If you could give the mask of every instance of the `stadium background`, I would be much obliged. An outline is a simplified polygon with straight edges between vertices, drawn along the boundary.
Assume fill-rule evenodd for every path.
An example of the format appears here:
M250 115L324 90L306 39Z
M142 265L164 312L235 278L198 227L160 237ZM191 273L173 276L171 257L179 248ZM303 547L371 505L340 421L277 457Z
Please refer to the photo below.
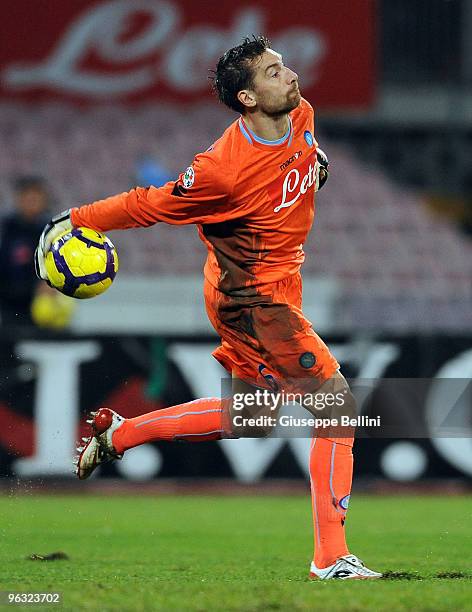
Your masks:
M49 181L56 211L126 190L161 173L174 177L187 167L196 152L206 149L233 118L210 94L206 73L224 50L249 33L265 32L300 76L302 93L317 107L317 139L331 159L331 178L318 199L316 224L306 247L304 297L306 313L342 363L344 371L353 378L470 378L472 370L472 171L472 5L467 0L398 2L360 0L301 2L290 12L277 2L204 3L132 0L48 2L50 9L22 0L0 9L6 36L0 57L0 188L2 213L12 207L12 178L22 174L40 174ZM78 305L69 330L57 331L1 326L0 463L1 483L59 481L73 488L70 460L79 430L84 432L85 413L105 403L127 416L219 392L222 372L209 354L217 341L204 315L201 291L204 250L193 227L179 228L161 225L145 230L131 230L113 235L122 266L114 286L102 297ZM224 483L288 482L305 486L308 440L270 440L221 441L202 445L149 445L128 453L124 461L105 468L96 483L135 480L166 486L184 479L195 485L213 477ZM472 472L469 407L461 416L462 437L453 438L431 436L358 440L356 448L356 487L388 486L393 482L428 487L439 484L467 489ZM428 401L417 404L415 417L428 422Z

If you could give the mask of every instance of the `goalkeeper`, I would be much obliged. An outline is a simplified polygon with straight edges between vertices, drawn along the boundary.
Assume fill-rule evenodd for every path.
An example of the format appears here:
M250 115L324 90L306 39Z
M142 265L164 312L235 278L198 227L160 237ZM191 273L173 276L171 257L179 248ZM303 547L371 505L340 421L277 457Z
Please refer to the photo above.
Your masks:
M172 225L196 224L200 237L209 250L204 270L204 294L208 317L221 339L221 345L213 355L233 375L236 390L249 394L257 388L305 393L344 393L344 413L355 414L354 399L335 359L302 312L302 286L300 270L304 260L303 246L315 215L315 194L328 178L328 162L314 138L314 110L300 95L297 75L284 64L280 54L271 49L265 37L254 37L227 51L218 62L213 83L220 100L240 115L207 151L198 155L177 180L160 187L138 188L60 214L45 227L35 256L38 275L45 279L44 256L54 237L73 226L84 226L100 231L150 226L161 221ZM127 449L155 440L180 440L199 441L264 434L268 431L234 426L232 402L217 397L200 399L126 420L108 408L102 408L91 418L92 434L80 451L77 470L79 478L87 478L102 461L120 458ZM310 467L315 547L310 576L322 579L368 579L382 576L366 567L347 547L344 526L351 488L353 464L353 429L345 427L342 431L318 430L311 444Z

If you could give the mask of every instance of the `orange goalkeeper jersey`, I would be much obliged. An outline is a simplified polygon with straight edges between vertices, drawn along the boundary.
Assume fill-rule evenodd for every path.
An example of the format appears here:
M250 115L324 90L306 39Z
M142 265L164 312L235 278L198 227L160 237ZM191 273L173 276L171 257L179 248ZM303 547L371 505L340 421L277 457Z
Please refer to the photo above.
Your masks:
M315 166L317 144L314 138L314 113L309 103L302 99L300 105L289 114L289 130L279 141L266 141L253 134L241 117L230 125L221 137L205 152L197 155L192 164L177 180L160 187L138 188L72 210L72 223L77 226L87 226L99 231L104 231L151 225L160 221L176 225L197 224L200 237L209 249L204 274L213 286L230 295L251 295L258 285L273 282L297 273L304 260L303 244L312 225L314 216Z

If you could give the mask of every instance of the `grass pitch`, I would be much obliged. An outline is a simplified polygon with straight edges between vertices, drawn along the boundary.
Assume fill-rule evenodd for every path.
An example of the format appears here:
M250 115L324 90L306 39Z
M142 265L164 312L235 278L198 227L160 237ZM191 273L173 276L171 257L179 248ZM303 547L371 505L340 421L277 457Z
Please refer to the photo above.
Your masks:
M394 610L471 610L472 604L472 502L468 497L353 497L347 524L351 550L377 571L394 572L389 578L376 581L328 582L311 582L306 578L312 551L312 532L309 497L158 497L81 495L77 496L36 496L0 497L0 591L62 592L63 606L7 606L11 609L50 609L115 611L168 610L242 610L247 611L290 610ZM70 560L34 561L26 559L33 553L44 554L65 551Z

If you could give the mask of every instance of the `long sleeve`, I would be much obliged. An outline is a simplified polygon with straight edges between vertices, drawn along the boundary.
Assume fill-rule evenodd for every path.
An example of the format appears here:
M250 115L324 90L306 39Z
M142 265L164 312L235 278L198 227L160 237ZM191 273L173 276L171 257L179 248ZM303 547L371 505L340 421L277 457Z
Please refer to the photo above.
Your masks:
M178 225L197 223L217 222L227 220L229 216L237 216L239 210L232 208L231 195L234 177L217 164L210 153L204 153L196 156L192 165L181 174L176 182L170 182L159 188L152 187L146 188L138 187L129 191L72 210L72 221L74 225L89 227L98 231L105 231L135 227L145 227L161 222Z

